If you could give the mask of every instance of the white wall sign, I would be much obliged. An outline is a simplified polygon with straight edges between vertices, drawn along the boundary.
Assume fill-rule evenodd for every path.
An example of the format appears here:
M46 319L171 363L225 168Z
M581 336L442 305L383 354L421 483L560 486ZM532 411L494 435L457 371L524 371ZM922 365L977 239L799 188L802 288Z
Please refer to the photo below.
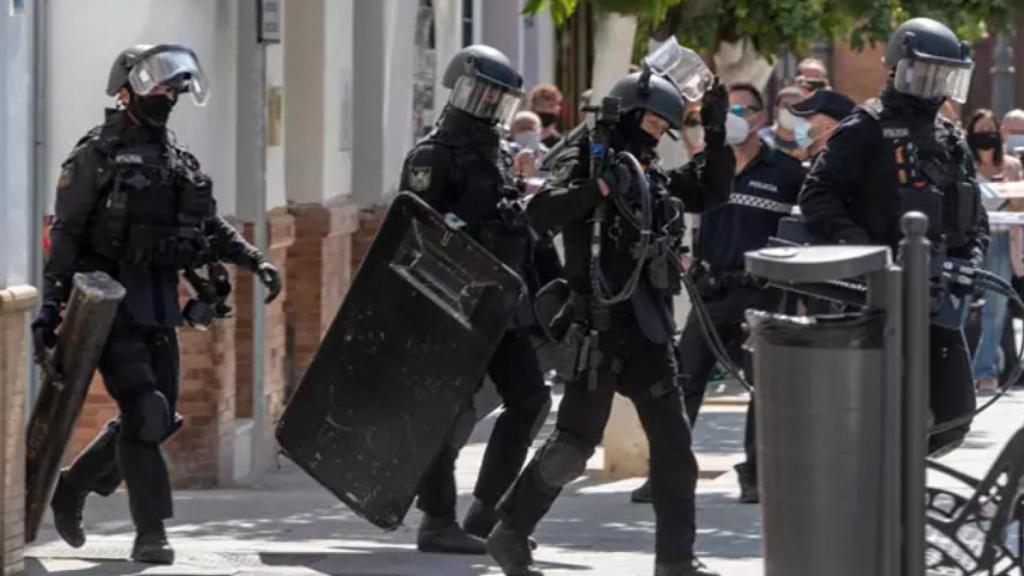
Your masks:
M283 33L282 20L282 0L261 0L259 6L259 12L258 19L259 23L258 42L266 44L275 44L281 42Z

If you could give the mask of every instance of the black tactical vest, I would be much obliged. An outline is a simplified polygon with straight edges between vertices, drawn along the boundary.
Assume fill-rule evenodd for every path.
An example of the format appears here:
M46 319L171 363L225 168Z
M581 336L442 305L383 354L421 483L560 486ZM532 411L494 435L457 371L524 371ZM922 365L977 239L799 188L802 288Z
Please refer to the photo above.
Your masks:
M892 205L898 209L897 218L905 212L915 210L926 214L929 219L929 238L934 244L956 249L968 243L969 234L976 225L980 207L980 192L973 178L972 159L954 126L940 117L933 124L914 127L886 111L880 102L874 102L860 108L879 123L887 149L881 153L890 157L896 172L898 201Z
M108 181L98 207L91 232L92 243L97 252L110 259L141 268L185 269L199 266L211 260L210 247L204 233L204 223L216 214L211 181L199 169L198 163L192 155L165 142L150 142L133 145L122 145L115 139L106 139L101 135L97 147L107 159Z
M452 160L452 168L449 174L449 183L452 188L447 195L448 205L441 211L453 213L467 223L467 232L503 262L519 272L523 272L529 261L531 241L527 219L518 203L520 193L513 171L512 156L503 148L484 149L480 147L468 146L447 137L442 129L431 134L424 142L446 148Z

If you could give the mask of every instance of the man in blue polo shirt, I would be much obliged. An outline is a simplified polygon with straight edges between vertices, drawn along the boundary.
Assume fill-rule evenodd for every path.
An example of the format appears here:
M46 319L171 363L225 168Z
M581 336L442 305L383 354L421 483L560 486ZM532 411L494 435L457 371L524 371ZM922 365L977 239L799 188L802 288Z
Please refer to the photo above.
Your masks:
M767 122L763 98L759 90L750 84L735 84L730 89L730 112L726 124L726 137L736 156L736 173L733 192L728 203L703 214L700 231L695 241L694 262L689 271L695 281L723 343L737 366L744 366L742 349L744 313L749 308L772 310L778 307L781 297L779 291L763 289L744 272L744 253L764 247L777 230L779 220L791 213L806 174L799 160L769 146L759 138L758 132ZM688 418L695 424L708 382L717 360L706 341L697 316L691 310L678 344L679 372ZM758 503L752 404L747 417L747 428L744 441L748 461L737 466L741 489L740 502ZM648 489L646 484L632 494L633 502L647 502Z

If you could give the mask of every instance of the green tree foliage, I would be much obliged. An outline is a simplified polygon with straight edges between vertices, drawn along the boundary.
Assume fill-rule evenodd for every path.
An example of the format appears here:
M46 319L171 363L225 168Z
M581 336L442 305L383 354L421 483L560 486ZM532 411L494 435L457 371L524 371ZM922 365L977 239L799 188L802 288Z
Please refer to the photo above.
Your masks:
M639 36L662 38L675 33L683 44L713 52L720 42L750 38L761 53L770 56L788 48L798 53L805 52L813 41L831 38L848 40L854 48L860 49L868 43L884 42L894 27L904 20L919 16L928 16L946 23L965 40L974 40L990 32L1011 29L1017 13L1024 8L1023 0L530 0L524 10L529 14L548 7L556 23L562 24L582 2L590 2L598 9L639 15L640 21Z

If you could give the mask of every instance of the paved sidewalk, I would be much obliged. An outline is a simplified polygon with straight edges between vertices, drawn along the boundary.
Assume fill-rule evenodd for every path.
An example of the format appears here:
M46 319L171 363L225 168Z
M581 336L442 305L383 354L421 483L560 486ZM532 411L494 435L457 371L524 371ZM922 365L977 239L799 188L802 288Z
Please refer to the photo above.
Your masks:
M359 518L293 466L285 463L281 470L248 487L228 490L185 491L175 494L177 516L168 531L178 553L178 562L172 567L148 567L125 562L132 541L124 492L107 499L91 497L86 513L90 537L86 547L74 551L57 540L48 516L39 543L29 549L29 576L135 575L222 576L476 576L501 574L488 557L434 555L417 553L414 546L418 512L411 512L404 527L386 534ZM650 506L629 504L628 495L641 479L613 481L600 478L600 452L589 465L595 470L569 487L537 531L541 546L536 555L549 576L631 575L646 576L652 573L654 520ZM738 505L732 464L741 460L744 407L733 402L718 402L702 415L696 431L696 445L706 478L699 484L699 554L725 576L763 576L760 557L760 520L757 506ZM1007 438L1024 422L1024 393L1016 392L980 418L966 446L943 460L976 475L983 475ZM459 462L460 512L466 507L493 416L479 427ZM555 417L552 413L541 439L549 432Z

